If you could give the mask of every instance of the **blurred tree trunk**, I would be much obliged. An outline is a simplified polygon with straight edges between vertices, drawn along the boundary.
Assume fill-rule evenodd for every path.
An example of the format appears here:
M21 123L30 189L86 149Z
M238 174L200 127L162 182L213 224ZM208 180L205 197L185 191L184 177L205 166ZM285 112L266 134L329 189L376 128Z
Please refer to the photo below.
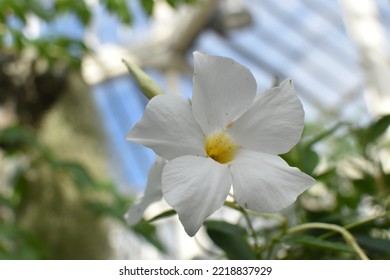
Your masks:
M0 53L0 129L16 124L33 132L39 143L49 148L55 158L65 162L76 162L91 172L98 181L107 180L107 173L105 167L105 149L103 129L88 87L83 81L78 70L70 70L60 62L54 66L41 65L39 60L22 54ZM94 200L95 194L83 191L77 185L75 178L60 169L53 167L53 163L43 158L35 152L30 151L18 143L0 143L0 174L5 177L0 182L0 195L7 198L18 197L13 213L5 217L0 216L0 224L14 223L22 229L31 233L43 249L41 257L52 259L110 259L110 249L108 241L108 229L103 219L87 207L87 203ZM17 151L7 158L9 150ZM29 258L29 255L21 254L20 258Z

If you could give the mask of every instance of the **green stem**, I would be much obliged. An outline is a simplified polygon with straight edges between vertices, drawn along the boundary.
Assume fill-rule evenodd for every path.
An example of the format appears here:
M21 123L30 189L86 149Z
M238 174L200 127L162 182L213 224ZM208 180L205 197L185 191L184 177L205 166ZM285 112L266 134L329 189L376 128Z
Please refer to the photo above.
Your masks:
M260 259L260 256L259 247L257 234L254 228L253 227L252 222L248 214L245 210L246 209L241 208L241 211L245 219L252 234L251 234L254 241L254 247L257 259Z
M355 250L360 259L365 260L370 260L358 244L352 234L344 228L340 226L332 224L320 223L306 223L308 224L304 224L296 226L295 226L287 230L286 234L293 234L302 231L312 229L322 229L334 231L339 233L342 235L346 242L348 244Z
M351 223L343 227L344 229L349 230L371 222L383 217L389 214L390 212L390 210L388 210L376 216L371 217L361 220ZM321 238L328 238L334 235L336 233L334 232L331 232L321 235Z
M287 225L287 219L283 216L278 214L272 213L260 213L249 210L245 210L247 214L254 216L255 216L268 219L272 219L278 221L282 226ZM224 205L231 208L236 210L242 212L241 208L237 203L233 202L225 201Z
M261 217L262 218L271 219L276 221L279 222L281 227L286 227L288 223L287 219L283 216L278 214L272 213L258 213L253 211L247 210L247 213L253 216Z
M252 222L248 214L245 209L244 209L237 204L233 202L229 202L227 201L223 204L242 213L250 230L252 238L253 238L254 242L254 247L257 259L260 259L259 248L257 234L252 224Z

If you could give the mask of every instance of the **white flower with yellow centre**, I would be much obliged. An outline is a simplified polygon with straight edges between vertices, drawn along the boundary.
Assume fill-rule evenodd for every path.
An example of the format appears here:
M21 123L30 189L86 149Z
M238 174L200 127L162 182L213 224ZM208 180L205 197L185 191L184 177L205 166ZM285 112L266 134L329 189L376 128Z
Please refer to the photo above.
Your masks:
M223 205L232 186L235 200L241 207L258 212L273 212L278 211L292 204L298 196L315 182L313 178L290 166L278 155L288 152L300 139L304 124L304 113L302 105L293 87L291 80L286 80L279 86L266 91L256 96L256 81L249 70L231 59L194 52L193 96L191 102L180 96L172 95L160 95L155 97L148 103L143 117L128 134L127 139L144 145L152 149L160 156L168 161L162 171L161 186L164 199L176 210L188 235L193 236L200 228L204 220Z

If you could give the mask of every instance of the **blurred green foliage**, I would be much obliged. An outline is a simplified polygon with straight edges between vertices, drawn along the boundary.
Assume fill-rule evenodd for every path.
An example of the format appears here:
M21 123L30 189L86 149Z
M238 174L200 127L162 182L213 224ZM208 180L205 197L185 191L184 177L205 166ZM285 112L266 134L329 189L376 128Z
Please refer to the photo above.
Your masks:
M116 188L112 184L97 182L83 166L75 162L61 160L55 156L53 152L36 138L33 132L25 128L15 126L0 130L0 147L3 152L1 160L3 169L5 160L13 166L8 172L7 182L2 182L0 196L0 259L105 259L110 258L110 249L107 238L108 234L107 225L108 221L116 221L126 227L123 215L132 202L131 198L117 192ZM160 250L164 252L164 248L157 238L154 226L144 223L131 229L148 240Z
M32 38L26 34L23 30L27 23L28 15L33 15L42 20L49 23L52 22L64 14L70 14L76 16L84 26L90 23L91 15L85 1L78 1L56 0L51 5L47 2L35 0L21 0L15 1L8 0L0 2L0 49L7 52L17 53L30 49L36 52L37 58L45 61L51 64L61 62L65 63L69 66L79 68L82 56L85 55L88 50L84 42L78 39L68 37L60 35L49 35L45 37L36 38Z
M207 229L207 233L216 245L222 249L225 253L227 258L232 259L256 259L256 254L252 249L248 241L248 235L246 229L243 227L222 221L208 220L210 221L205 221L204 225Z
M283 157L291 166L295 166L314 177L318 183L302 195L293 207L280 214L259 214L246 211L231 203L225 206L241 212L244 218L237 224L231 224L224 221L206 221L204 225L208 236L215 246L218 258L239 259L350 259L359 257L357 252L340 233L331 229L315 228L315 224L336 225L347 231L371 259L390 259L390 253L390 171L384 165L384 160L388 160L390 152L389 130L390 116L384 116L363 127L347 123L340 123L324 130L322 124L309 125L301 142ZM41 142L35 132L20 124L0 130L0 163L3 168L5 160L11 169L6 171L8 176L1 176L0 207L0 259L67 259L78 258L89 259L108 258L110 253L107 241L106 221L114 220L126 226L123 215L133 200L117 192L114 185L97 181L84 166L77 162L63 159ZM33 50L35 54L28 80L37 80L37 77L46 76L51 80L58 64L67 69L79 69L82 57L90 51L82 40L59 35L36 38L29 37L23 30L28 20L28 15L34 15L49 24L65 14L75 16L83 27L91 22L92 16L86 1L53 0L52 5L45 1L31 0L2 0L0 4L0 63L8 59L19 60L25 51ZM164 252L164 246L158 238L152 221L174 215L175 211L168 211L147 222L143 220L131 229L141 235L159 250ZM132 12L126 0L100 0L104 7L124 24L132 24ZM153 14L154 0L139 0L147 14ZM195 3L197 0L166 0L173 8L186 3ZM44 61L48 66L44 73L35 73L35 66L38 61ZM11 95L16 90L22 95L23 87L17 84L9 87ZM13 80L8 74L1 72L2 86L4 81ZM313 225L301 231L297 231L297 225Z
M29 15L33 15L44 22L52 23L57 19L63 16L73 16L79 20L81 26L88 26L91 22L93 16L86 0L75 1L65 0L53 0L52 2L36 0L2 0L0 3L0 49L15 52L23 51L27 49L31 49L35 51L38 58L52 64L60 61L65 63L69 66L76 69L80 67L81 58L90 51L83 40L55 34L37 38L31 38L23 29L27 23ZM132 25L132 13L131 6L127 0L100 0L101 5L111 14L122 23L128 25ZM136 0L139 1L146 14L151 15L154 9L154 0ZM167 3L173 7L177 7L183 4L194 4L200 0L167 0Z
M308 127L301 142L283 157L291 166L295 166L317 179L317 184L300 196L294 207L287 210L281 214L260 214L248 212L253 224L259 219L270 222L269 226L252 230L249 226L246 232L241 232L240 242L248 240L249 244L253 244L250 251L257 254L257 258L266 259L351 259L358 258L356 252L339 233L331 230L332 225L340 226L352 234L357 243L370 259L390 259L390 170L383 167L383 160L388 162L390 151L390 139L388 134L390 122L390 116L386 115L361 128L349 123L340 123L328 129L322 129L318 124ZM206 221L205 226L210 237L223 251L228 259L237 259L246 258L242 250L247 250L248 246L241 246L232 253L225 243L237 236L237 232L224 230L225 226L220 228L216 238L215 225ZM296 232L292 230L296 225L300 226L311 225L315 226L307 230ZM322 223L329 225L329 229L316 228L314 223Z

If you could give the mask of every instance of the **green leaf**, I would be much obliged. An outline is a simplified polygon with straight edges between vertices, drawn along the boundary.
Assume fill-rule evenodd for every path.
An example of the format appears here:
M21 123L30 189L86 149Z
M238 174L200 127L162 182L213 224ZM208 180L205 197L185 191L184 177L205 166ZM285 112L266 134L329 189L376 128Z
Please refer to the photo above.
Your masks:
M357 241L365 250L369 250L377 253L384 254L388 256L390 255L390 240L385 239L381 239L375 238L365 235L356 234L355 237Z
M85 1L82 0L78 1L60 0L56 0L55 3L54 11L58 14L67 13L74 13L82 24L84 25L88 25L89 24L92 17L91 13L88 7L85 2Z
M200 0L184 0L185 3L190 4L195 4L199 3Z
M131 227L136 233L141 235L142 236L150 243L156 247L159 251L164 252L166 251L164 247L160 241L156 233L156 230L154 226L148 223L144 220L141 220L140 222L135 225Z
M301 151L299 153L301 157L301 162L299 166L303 172L307 173L308 174L312 174L319 162L319 157L317 153L315 152L310 148L309 149L305 149Z
M127 1L125 0L100 0L100 1L106 8L109 12L117 17L124 23L129 25L132 24L132 15L130 10L128 6L127 5Z
M245 229L237 225L235 225L222 221L214 221L210 220L204 222L204 226L206 227L207 233L214 243L224 251L229 259L256 259L256 256L250 245L247 240L247 234Z
M356 188L361 192L365 194L375 195L377 192L377 183L375 178L371 175L365 172L362 173L364 174L363 178L359 179L352 180L353 183Z
M143 9L145 10L148 15L151 15L153 12L154 4L154 0L143 0L141 1Z
M50 163L55 170L60 170L64 171L73 178L74 181L76 185L77 186L81 188L86 187L94 187L96 183L92 177L86 169L80 164L74 162L66 161L55 161Z
M341 122L339 123L337 123L328 129L326 129L314 136L304 144L306 148L312 147L312 146L328 137L333 135L339 128L344 126L348 124Z
M8 240L7 244L8 243L12 244L9 251L4 246L2 250L4 254L0 254L0 258L3 257L10 259L41 259L46 257L46 253L43 241L37 238L37 236L32 233L21 228L18 224L14 223L10 223L4 224L0 223L0 240Z
M0 145L5 149L7 153L11 154L20 152L26 149L35 149L44 155L49 157L49 153L47 149L40 143L38 141L33 133L28 129L16 126L11 126L13 127L8 127L0 131Z
M196 4L200 2L200 0L166 0L169 5L174 8L178 8L180 5L185 4L192 4L190 5Z
M13 184L14 190L11 201L12 201L17 208L20 204L20 202L24 201L24 199L28 196L28 192L30 184L24 170L19 170L15 175L13 179Z
M4 148L4 145L7 149L10 148L15 147L19 148L20 146L25 145L26 142L34 142L34 138L30 133L26 133L26 130L24 130L18 127L8 127L1 130L0 131L0 143Z
M26 16L26 4L22 2L10 1L7 3L11 3L13 4L8 7L11 8L11 15L13 11L13 14L20 19L23 24L26 24L27 21Z
M382 135L383 135L388 128L390 124L390 115L386 115L381 118L368 128L367 139L368 142L372 142L376 140Z
M179 0L166 0L169 5L174 8L177 6L177 2L179 2Z
M33 0L29 0L31 1L26 1L26 3L28 6L29 10L42 19L46 21L48 21L52 19L53 17L53 13L45 8L43 6L41 1ZM27 8L26 11L27 13Z
M377 139L385 133L388 128L390 124L390 115L385 115L376 121L366 128L359 129L355 130L355 132L358 137L359 141L363 148L364 148L369 144L376 141Z
M0 206L4 206L8 208L13 209L14 207L14 205L9 198L7 198L1 194L0 195Z
M356 252L349 246L344 243L338 242L333 242L326 240L321 239L317 237L309 235L295 235L297 236L292 236L284 237L281 241L290 245L297 244L310 247L315 247L327 250L343 252L354 253Z
M117 207L113 207L109 205L103 203L97 202L89 202L88 201L87 206L94 214L108 216L116 219L122 223L123 224L125 224L124 216L124 212L123 209L118 209Z
M172 209L170 210L168 210L148 220L147 222L150 223L154 222L161 219L169 217L178 213L174 210Z
M313 151L311 147L303 145L298 145L294 147L291 151L286 154L282 155L282 157L289 165L298 167L304 172L310 175L311 175L318 164L319 162L319 158L318 154L314 151Z
M132 204L132 200L122 194L118 193L116 189L112 189L110 187L103 189L102 186L97 185L97 188L94 190L103 191L112 199L109 204L104 202L94 201L90 201L85 204L94 214L99 215L105 215L115 219L126 226L127 224L124 218L124 214L128 208ZM106 186L110 186L107 183Z

